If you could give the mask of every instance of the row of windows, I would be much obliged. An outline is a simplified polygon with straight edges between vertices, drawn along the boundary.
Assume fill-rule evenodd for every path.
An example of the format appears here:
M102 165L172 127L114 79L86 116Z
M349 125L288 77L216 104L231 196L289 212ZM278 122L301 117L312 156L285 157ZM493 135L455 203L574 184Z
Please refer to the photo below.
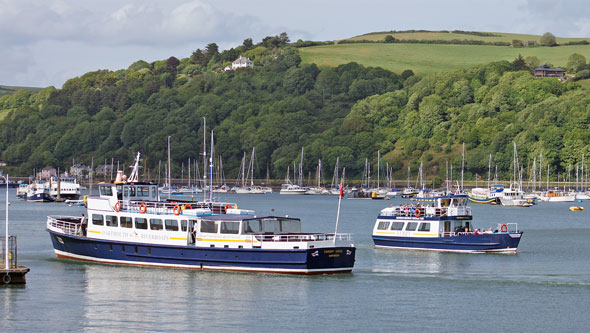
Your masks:
M430 231L430 222L424 222L420 223L416 222L405 222L395 221L391 222L387 221L380 221L377 227L378 230L394 230L399 231L403 230L408 231L415 231L428 232ZM403 228L405 223L405 229Z
M182 231L186 232L187 230L188 220L164 219L166 220L158 219L150 219L139 217L133 218L129 216L120 216L118 219L117 216L109 215L104 216L100 214L92 214L92 225L105 225L111 227L133 228L138 229L145 230L149 229L153 230ZM179 221L180 223L180 229L179 226Z
M142 186L117 185L117 193L124 193L125 197L136 197L134 196L143 197L149 197L150 193L150 187L152 188L152 197L157 197L157 186ZM107 196L112 196L113 194L111 185L99 185L100 195Z

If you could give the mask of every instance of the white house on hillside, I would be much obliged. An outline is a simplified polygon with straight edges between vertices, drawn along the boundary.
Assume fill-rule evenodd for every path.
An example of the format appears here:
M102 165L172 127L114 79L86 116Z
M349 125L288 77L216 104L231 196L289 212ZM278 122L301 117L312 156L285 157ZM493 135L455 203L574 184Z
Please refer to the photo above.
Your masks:
M234 70L238 68L244 68L248 67L253 68L253 63L250 59L246 57L240 56L239 58L232 62L232 70Z

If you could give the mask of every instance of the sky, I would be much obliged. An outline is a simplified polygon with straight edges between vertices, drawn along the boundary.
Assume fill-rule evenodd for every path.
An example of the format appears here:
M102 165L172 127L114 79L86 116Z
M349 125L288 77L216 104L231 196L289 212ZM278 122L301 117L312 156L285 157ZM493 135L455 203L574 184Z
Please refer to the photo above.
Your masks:
M0 0L0 85L45 87L51 85L59 88L69 79L93 70L106 69L113 70L124 69L137 60L154 61L171 57L185 58L198 48L203 49L208 43L216 42L222 50L241 45L244 39L252 38L255 43L266 37L286 32L291 40L336 40L377 31L420 29L429 30L464 30L540 34L550 32L559 37L590 37L590 9L585 0L455 0L437 1L415 0L305 0L291 1L269 0L232 1L228 0L38 0Z

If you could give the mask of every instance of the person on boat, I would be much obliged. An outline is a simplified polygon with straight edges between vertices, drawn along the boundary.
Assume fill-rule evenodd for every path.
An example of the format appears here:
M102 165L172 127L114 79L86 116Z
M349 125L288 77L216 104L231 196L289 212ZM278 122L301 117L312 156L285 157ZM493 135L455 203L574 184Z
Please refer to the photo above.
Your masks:
M491 226L487 231L486 231L483 233L489 234L493 233L492 228Z

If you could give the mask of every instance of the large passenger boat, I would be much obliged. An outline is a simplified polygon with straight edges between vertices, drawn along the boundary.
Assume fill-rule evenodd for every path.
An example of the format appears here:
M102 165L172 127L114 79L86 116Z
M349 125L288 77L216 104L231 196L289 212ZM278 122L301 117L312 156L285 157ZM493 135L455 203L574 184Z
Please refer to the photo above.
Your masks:
M74 217L48 216L47 226L57 257L117 264L183 268L203 270L217 270L306 274L317 274L349 272L354 268L355 250L350 234L303 233L300 219L277 216L256 216L253 211L238 209L236 204L209 201L195 202L162 201L159 197L157 184L137 181L138 154L134 170L127 182L118 176L116 182L99 184L99 196L87 197L87 216Z
M387 207L381 211L376 221L373 231L373 238L375 246L389 248L427 250L457 252L499 252L516 253L523 231L519 231L516 223L499 223L494 230L490 229L476 229L472 222L471 208L466 206L467 196L450 194L421 202L414 206L403 206Z

